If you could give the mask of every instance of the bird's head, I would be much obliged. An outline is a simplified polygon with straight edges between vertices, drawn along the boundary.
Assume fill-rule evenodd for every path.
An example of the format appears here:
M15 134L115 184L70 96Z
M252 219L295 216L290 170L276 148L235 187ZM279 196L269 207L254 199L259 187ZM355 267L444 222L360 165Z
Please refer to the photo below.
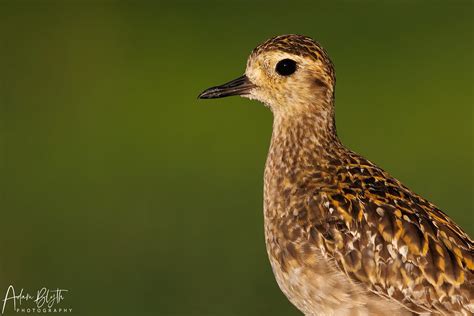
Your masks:
M270 107L275 114L306 113L310 111L322 112L325 107L331 107L334 94L335 77L333 65L324 49L316 42L309 37L291 34L278 36L268 40L254 49L248 58L246 71L244 75L225 84L207 89L199 95L199 99L216 98L237 95L252 99L258 100Z

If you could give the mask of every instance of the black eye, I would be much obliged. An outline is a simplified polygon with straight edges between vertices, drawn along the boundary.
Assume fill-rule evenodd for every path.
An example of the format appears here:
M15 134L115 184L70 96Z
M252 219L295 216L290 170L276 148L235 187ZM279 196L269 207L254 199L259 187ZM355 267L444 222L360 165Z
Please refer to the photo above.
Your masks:
M284 59L280 61L277 64L275 69L277 73L283 76L287 76L293 74L296 70L296 63L294 60L288 59Z

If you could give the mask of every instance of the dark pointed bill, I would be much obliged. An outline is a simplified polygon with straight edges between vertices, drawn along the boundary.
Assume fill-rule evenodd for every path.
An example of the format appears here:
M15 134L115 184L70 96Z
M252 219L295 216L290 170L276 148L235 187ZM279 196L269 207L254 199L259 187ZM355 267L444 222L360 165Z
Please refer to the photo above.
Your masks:
M255 85L251 83L247 76L244 75L240 77L222 85L209 88L202 92L197 98L204 99L208 99L219 98L236 95L245 95L249 93L249 92Z

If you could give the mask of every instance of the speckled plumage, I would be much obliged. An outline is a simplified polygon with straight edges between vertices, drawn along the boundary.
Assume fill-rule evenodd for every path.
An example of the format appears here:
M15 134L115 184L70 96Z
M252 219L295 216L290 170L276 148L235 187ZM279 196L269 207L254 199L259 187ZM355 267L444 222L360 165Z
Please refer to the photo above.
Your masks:
M246 75L250 83L244 96L264 102L274 113L273 133L264 176L264 215L266 246L272 267L279 286L291 302L306 315L413 315L472 315L474 311L474 244L468 235L436 206L413 192L387 173L366 159L344 147L337 137L334 116L334 93L335 79L334 68L325 50L310 38L298 35L286 35L273 38L254 49L248 61ZM283 58L291 58L297 62L298 70L292 76L282 77L274 72L275 64Z

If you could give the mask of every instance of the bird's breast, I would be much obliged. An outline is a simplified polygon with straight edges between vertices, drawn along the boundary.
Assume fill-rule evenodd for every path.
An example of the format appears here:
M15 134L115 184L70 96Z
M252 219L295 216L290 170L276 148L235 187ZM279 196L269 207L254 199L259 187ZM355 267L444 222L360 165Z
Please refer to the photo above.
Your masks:
M331 182L325 182L314 176L310 182L303 171L297 164L291 165L282 165L269 158L266 165L264 180L264 219L266 248L277 283L282 291L292 303L306 315L382 315L388 311L394 315L404 315L399 306L368 293L367 290L349 280L346 274L335 266L335 261L328 257L327 253L318 238L319 233L314 228L314 223L325 220L323 210L314 209L309 215L305 205L313 194L330 186Z

